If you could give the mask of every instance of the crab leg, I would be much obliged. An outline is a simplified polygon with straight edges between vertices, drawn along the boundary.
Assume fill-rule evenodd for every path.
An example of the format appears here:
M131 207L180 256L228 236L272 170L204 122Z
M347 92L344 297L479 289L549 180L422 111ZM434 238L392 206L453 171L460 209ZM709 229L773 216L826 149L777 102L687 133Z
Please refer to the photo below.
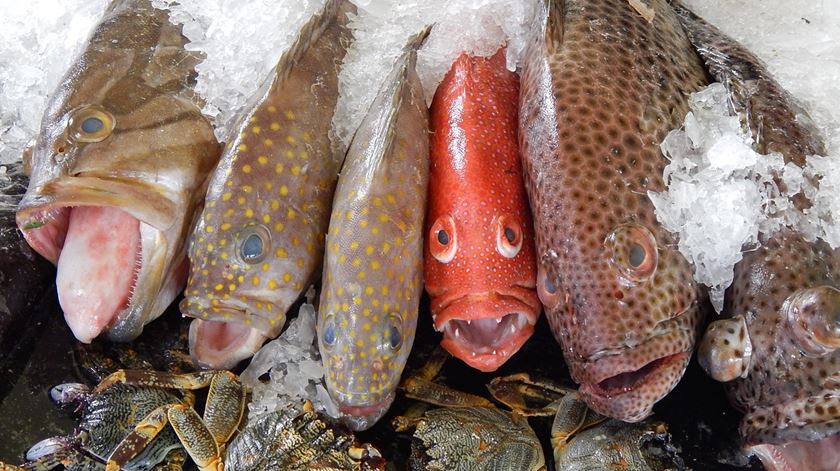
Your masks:
M176 434L192 459L201 471L220 471L224 469L224 465L222 461L220 445L206 424L194 409L182 406L174 406L169 411L169 420Z
M558 452L566 446L569 440L575 433L591 427L609 419L589 409L585 402L582 401L579 394L575 393L565 395L557 404L558 411L552 426L551 433L551 442L555 456L558 456Z
M557 413L557 401L576 390L545 380L534 380L526 373L521 373L495 378L486 386L493 398L524 416L553 416ZM547 406L537 407L532 407L533 404L548 404Z
M146 370L136 370L122 369L116 371L101 381L94 389L94 393L99 393L115 384L119 383L160 388L193 390L205 388L209 386L216 375L221 374L233 375L231 372L211 370L182 374L177 374Z
M126 464L146 448L168 423L168 416L167 412L176 405L170 404L166 404L155 409L136 425L133 431L126 436L117 446L109 457L106 466L106 471L119 471Z

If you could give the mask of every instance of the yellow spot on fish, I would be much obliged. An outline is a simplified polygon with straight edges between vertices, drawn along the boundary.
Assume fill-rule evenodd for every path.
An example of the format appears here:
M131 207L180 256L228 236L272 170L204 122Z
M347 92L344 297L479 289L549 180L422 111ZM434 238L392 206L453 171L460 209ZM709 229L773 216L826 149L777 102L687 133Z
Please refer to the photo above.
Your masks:
M295 119L295 115L294 114L292 111L286 111L285 114L286 119L290 120L294 120Z
M243 152L247 151L248 148L247 145L243 144L241 144L238 146L238 150L241 152Z
M365 228L368 226L368 220L364 219L359 222L360 227Z
M365 344L364 340L360 339L359 338L356 342L356 346L362 348L366 345Z
M365 290L365 294L369 296L374 294L374 289L372 286L368 286Z
M257 159L258 163L262 165L266 165L268 162L268 157L265 155L259 155Z
M250 185L244 185L240 188L246 193L250 193L253 191L253 187Z
M302 268L305 264L305 260L304 259L299 257L297 260L297 266Z
M362 271L358 272L357 276L359 280L364 280L366 277L366 272Z
M396 198L390 193L386 195L386 199L389 204L395 204L396 202Z
M380 222L385 223L389 221L390 219L388 215L384 213L381 213L378 218Z
M368 308L364 308L363 311L363 315L367 317L369 317L371 312L372 311Z
M352 264L357 267L361 265L361 260L359 257L355 257L352 261Z
M258 134L261 132L261 128L258 126L253 126L251 129L251 130L254 134Z
M280 206L280 202L277 200L272 200L271 203L271 209L276 211L277 210L278 210Z
M287 150L285 154L288 159L293 159L294 157L294 152L291 150Z
M275 255L279 258L287 258L288 254L286 250L283 248L278 248L275 253Z
M237 198L237 204L240 205L244 205L246 201L247 200L243 197L241 196Z
M341 256L340 254L338 261L340 264L344 264L345 263L347 258L346 255L342 254Z
M271 222L270 221L271 219L269 214L264 214L262 218L262 221L267 224Z
M292 136L288 136L287 135L286 140L289 144L294 145L296 144L296 139Z
M233 291L235 290L237 286L234 284L232 283L228 285L228 287L229 291Z
M291 171L293 175L297 176L300 174L301 168L299 165L296 165L292 167Z
M265 139L263 142L263 143L266 147L270 147L274 145L273 140L269 139Z
M252 169L251 165L249 164L245 164L242 169L244 173L248 174L251 173Z
M367 255L371 255L374 253L375 249L373 245L367 245L366 249L365 247L365 252Z
M208 243L207 246L207 251L210 252L214 252L212 251L216 248L215 247L212 243Z
M347 303L343 303L341 307L342 312L348 312L349 310L349 305Z
M284 229L284 224L281 222L276 222L274 225L274 230L277 232L282 232Z
M256 276L256 275L252 277L251 281L254 286L258 286L260 284L260 280L259 276Z
M277 131L281 128L280 124L276 122L272 122L270 125L271 130L276 131Z
M270 289L276 289L278 284L276 280L272 279L270 279L268 283L269 290Z
M273 113L277 111L277 108L274 106L268 106L267 109L269 112Z
M397 247L401 247L403 245L403 241L402 238L398 237L395 237L394 242L394 243Z
M390 251L391 247L391 246L387 241L382 244L382 252L386 254Z
M285 196L288 195L288 188L286 185L282 185L280 188L279 192L281 196Z
M222 290L224 286L221 284L217 284L214 286L214 290L219 291L221 291Z
M266 262L262 264L261 269L263 272L267 272L270 268L270 264Z
M356 296L357 297L353 297L353 301L355 305L360 305L362 304L362 300L360 297Z
M381 266L380 262L377 260L373 260L370 264L371 269L376 270L378 270Z
M346 213L346 219L348 220L352 220L354 214L352 210L348 210Z
M209 225L205 227L205 231L209 233L213 233L215 229L213 226L212 226Z
M230 208L226 210L224 214L225 217L232 217L235 212L236 211L232 208Z
M356 241L352 241L350 245L350 249L352 250L356 250L359 246L359 243Z
M219 257L223 260L229 259L227 258L229 257L228 253L223 251L224 252L220 252Z
M278 174L282 174L284 169L284 165L281 163L277 163L275 166L275 172Z
M292 278L292 277L291 273L288 273L288 272L283 275L283 280L286 284L287 283L291 282Z
M305 141L310 141L311 139L311 135L307 132L303 132L302 136Z
M290 208L287 212L287 219L294 219L296 216L296 214L295 210Z
M292 239L292 245L296 247L300 245L300 240L298 236L294 236Z
M229 201L232 197L232 193L230 192L225 192L222 197L222 200L225 201Z
M244 213L245 216L249 218L250 218L254 216L254 213L252 209L246 209Z
M379 197L374 197L372 201L374 206L378 207L382 205L382 199Z
M380 232L380 228L377 226L373 226L371 229L371 233L375 235L379 233Z
M303 160L307 160L309 159L309 155L307 151L304 150L299 153L300 158Z

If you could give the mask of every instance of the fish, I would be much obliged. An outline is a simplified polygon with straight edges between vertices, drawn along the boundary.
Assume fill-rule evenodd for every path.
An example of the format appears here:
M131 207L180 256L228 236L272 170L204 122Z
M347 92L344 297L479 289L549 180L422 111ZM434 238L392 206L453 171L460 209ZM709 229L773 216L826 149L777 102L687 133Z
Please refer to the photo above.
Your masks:
M664 190L663 170L667 162L658 146L668 132L679 126L688 109L688 96L708 83L707 73L669 5L663 0L632 2L625 0L553 0L543 7L545 17L526 51L521 79L519 137L526 185L536 230L537 290L551 328L585 403L599 414L634 423L650 415L653 405L670 392L681 379L695 346L703 316L701 306L706 297L693 279L690 263L678 252L675 238L658 223L647 191Z
M24 155L24 164L32 171L28 188L19 205L16 221L30 247L57 266L56 287L66 322L78 340L87 343L104 332L110 340L127 342L137 337L147 323L158 317L183 289L187 276L186 241L203 200L208 175L217 163L221 150L210 122L201 112L201 101L194 91L197 64L203 57L186 49L181 27L169 23L167 11L155 9L149 0L116 0L110 3L80 56L73 63L48 102L36 142Z
M422 289L423 239L429 169L428 111L421 82L415 70L417 51L429 33L427 28L410 39L390 71L352 139L336 190L330 219L316 330L328 394L337 405L345 424L354 430L366 430L381 418L394 400L396 388L414 341Z
M507 361L531 336L542 308L536 293L536 269L533 228L524 185L517 139L519 87L518 75L506 69L505 52L504 47L488 59L463 54L456 60L438 87L430 109L431 129L431 160L424 261L425 286L430 297L435 329L443 334L442 346L453 355L474 368L487 372L494 371Z
M319 274L333 194L344 154L331 137L331 123L338 97L338 73L352 37L347 25L349 13L355 13L355 8L348 0L331 0L306 23L263 84L250 100L232 130L218 166L211 177L206 196L206 202L189 244L190 275L180 309L183 315L195 318L190 325L189 343L191 356L204 368L228 369L254 354L267 339L277 337L284 325L287 311Z
M804 469L815 471L840 469L840 292L840 252L821 240L810 241L801 233L789 227L769 235L762 235L760 248L744 252L742 261L735 265L733 282L726 292L722 317L709 325L698 347L698 362L713 379L725 382L730 402L744 413L739 430L746 451L759 457L766 469L773 471ZM805 109L775 79L762 61L746 48L677 2L672 3L692 42L715 79L726 86L733 108L754 140L753 149L760 154L781 153L786 164L805 166L808 155L826 155L825 143ZM811 204L801 192L792 201L799 210L805 209Z
M17 227L15 216L18 204L26 190L28 179L23 173L22 162L0 165L0 351L11 352L12 348L37 301L54 281L54 267L30 248Z

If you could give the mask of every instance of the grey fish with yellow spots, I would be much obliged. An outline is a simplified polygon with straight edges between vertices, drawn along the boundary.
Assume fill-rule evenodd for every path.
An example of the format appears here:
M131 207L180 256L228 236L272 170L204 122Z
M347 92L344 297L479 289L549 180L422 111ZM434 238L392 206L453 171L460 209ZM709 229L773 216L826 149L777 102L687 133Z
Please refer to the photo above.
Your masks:
M183 315L197 318L190 325L190 348L192 356L204 367L228 368L253 355L266 339L276 337L284 325L286 312L317 274L322 262L324 238L328 226L331 202L344 153L330 142L330 125L337 101L339 69L352 38L347 26L347 14L356 10L347 0L330 0L321 12L307 22L290 48L281 58L271 75L255 96L235 128L209 185L205 208L199 219L190 244L189 254L191 265L186 295L180 306Z
M733 283L726 293L723 317L711 323L698 348L698 362L713 378L725 382L731 403L745 413L739 427L745 451L758 455L767 471L801 470L824 471L840 469L840 295L840 249L833 249L823 240L811 241L794 229L786 228L769 236L762 236L761 246L745 252L742 260L735 266ZM753 137L753 149L760 154L781 153L786 164L803 167L809 155L825 155L825 144L805 109L772 77L764 63L743 46L675 1L674 7L693 44L715 79L725 84L733 110L739 113L743 128ZM811 205L805 194L797 193L792 201L800 211Z
M354 430L364 430L380 419L394 399L395 390L414 340L422 283L422 240L429 166L428 110L425 103L423 89L415 70L417 50L428 33L427 29L410 40L396 62L361 124L350 146L336 192L327 240L327 248L319 310L317 330L328 392L343 414L345 423Z
M16 222L32 248L57 266L57 292L67 323L78 340L86 343L106 331L111 340L130 341L140 334L144 325L159 316L186 285L186 241L203 198L206 182L222 151L209 121L200 113L200 101L194 92L195 66L202 57L185 49L180 27L169 23L167 11L154 9L149 0L116 0L109 5L83 52L67 72L48 103L38 138L23 160L31 169L30 187L20 203Z

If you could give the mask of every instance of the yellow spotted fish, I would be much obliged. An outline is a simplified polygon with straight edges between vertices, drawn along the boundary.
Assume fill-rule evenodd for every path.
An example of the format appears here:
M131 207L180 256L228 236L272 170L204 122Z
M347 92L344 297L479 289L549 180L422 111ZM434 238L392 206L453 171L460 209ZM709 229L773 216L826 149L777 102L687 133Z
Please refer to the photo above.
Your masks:
M355 430L364 430L379 420L393 401L395 389L413 343L422 288L422 240L429 166L428 112L421 83L415 71L416 51L428 33L427 29L410 41L397 61L362 122L350 146L336 192L327 240L327 248L317 329L328 391L342 413L348 426Z
M283 56L236 126L208 188L205 208L195 228L189 251L191 270L185 297L180 306L182 314L196 318L190 328L190 352L201 366L213 368L230 368L252 355L266 339L276 337L285 323L285 314L316 274L322 263L324 236L328 226L330 206L344 152L331 144L330 127L338 96L338 73L352 36L347 26L347 13L355 13L355 7L346 0L330 0L325 7L302 28L295 42Z

